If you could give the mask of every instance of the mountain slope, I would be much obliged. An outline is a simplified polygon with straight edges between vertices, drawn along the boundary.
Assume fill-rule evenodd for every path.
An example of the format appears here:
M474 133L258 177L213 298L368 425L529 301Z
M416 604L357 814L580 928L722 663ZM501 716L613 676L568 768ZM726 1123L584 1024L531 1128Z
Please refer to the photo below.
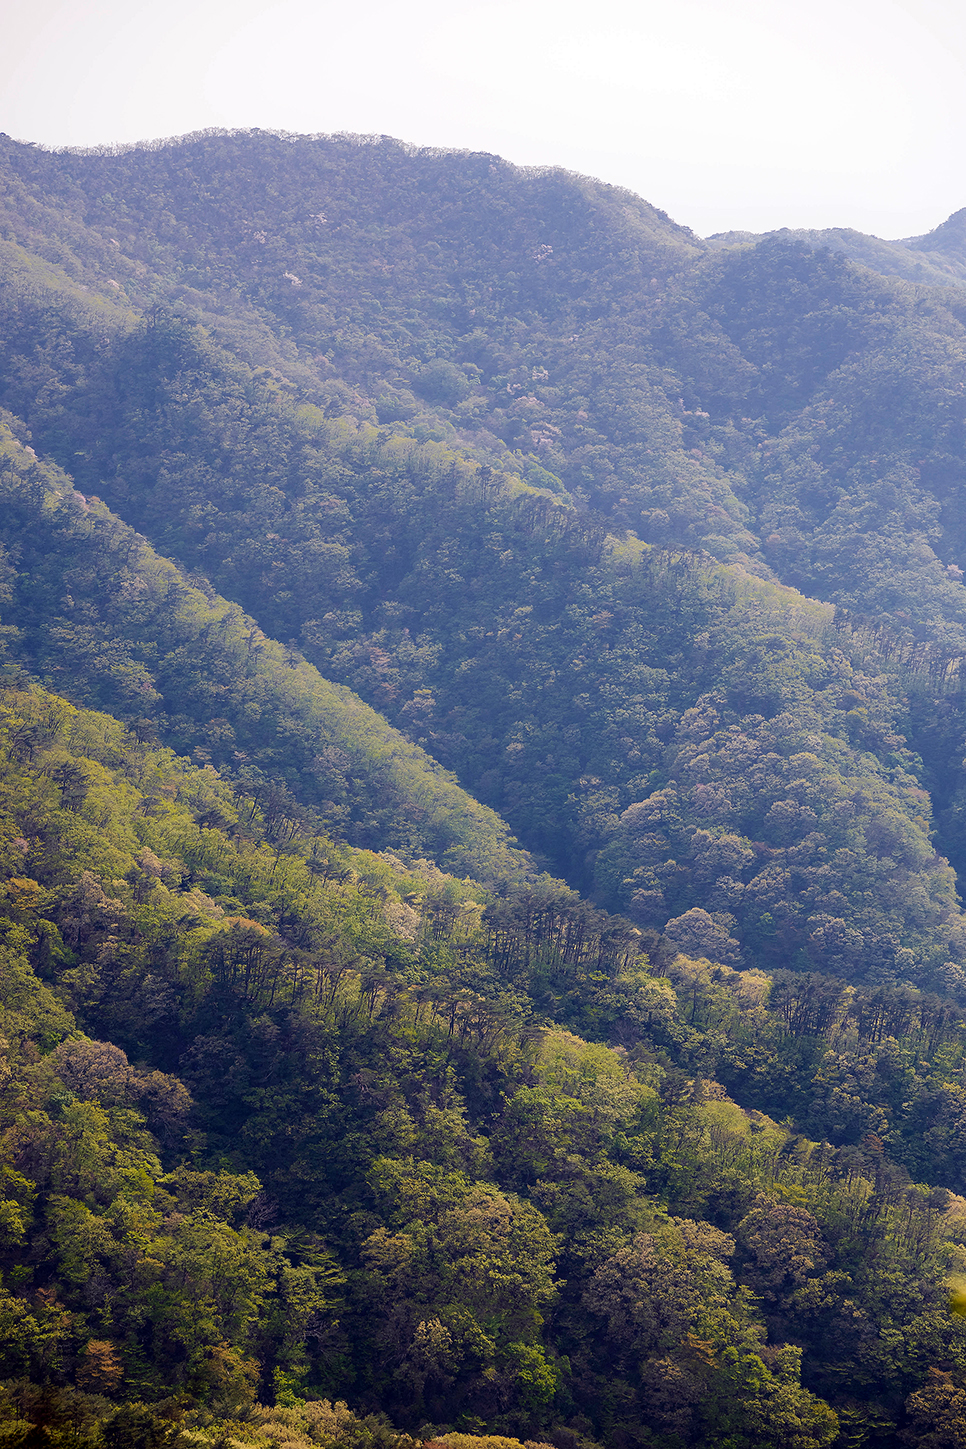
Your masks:
M271 820L219 778L131 735L115 722L35 689L4 689L0 712L0 1168L3 1198L0 1403L21 1432L59 1443L153 1442L185 1429L190 1442L215 1443L227 1432L341 1446L413 1443L322 1398L347 1391L360 1414L378 1407L415 1432L427 1421L550 1435L559 1448L658 1432L668 1443L829 1446L840 1422L900 1443L938 1411L934 1380L966 1372L966 1327L945 1309L947 1263L964 1239L963 1199L917 1187L883 1156L877 1127L933 1177L959 1171L963 1019L917 993L853 992L822 978L775 981L679 958L656 975L628 941L617 955L500 916L471 884L320 840L271 841ZM789 1093L839 1144L811 1142L690 1074L716 1057L758 1095ZM589 1043L533 1017L549 985L626 1043L620 1051ZM861 1054L865 1100L847 1091ZM659 1332L646 1304L663 1303ZM901 1065L903 1104L891 1080Z
M363 650L347 639L326 651L319 639L344 624L312 596L327 585L318 570L276 603L276 581L295 582L293 564L258 574L231 561L210 571L272 627L289 628L292 608L316 615L302 630L313 652L345 673L448 762L575 885L590 884L602 902L679 936L685 949L767 966L788 961L864 976L872 971L955 985L966 951L951 875L928 842L929 821L882 682L847 664L821 610L748 578L741 589L711 568L622 553L561 504L525 493L481 507L478 475L438 450L379 453L377 438L340 447L315 423L316 456L338 466L354 518L340 547L340 564L369 550L374 590L360 569L348 627L373 619ZM26 511L9 513L2 537L24 567L13 609L30 659L84 673L95 698L131 709L158 691L172 720L167 736L182 747L197 735L191 719L214 717L201 739L218 764L281 765L286 788L315 809L322 799L351 839L402 846L400 806L410 800L411 843L490 880L511 862L466 796L426 806L450 786L418 783L421 766L413 747L379 743L380 725L350 720L341 701L321 754L301 701L325 689L298 661L245 624L185 593L186 637L173 636L170 602L154 603L160 562L146 554L148 583L130 556L131 538L103 513L104 563L78 568L77 549L91 555L84 503L55 544L23 473L10 469L10 501L27 499ZM357 468L361 488L371 489L375 462L381 475L376 535L346 486ZM163 493L167 540L180 546L173 470ZM286 544L305 571L306 530L289 513ZM115 649L128 638L106 694L98 694L107 642ZM380 785L380 761L387 753L405 786ZM388 553L385 529L402 555L391 591ZM304 471L299 484L310 517L315 497ZM199 654L215 638L219 654L199 670ZM373 783L350 800L360 766ZM284 543L245 535L255 549ZM288 743L280 759L273 740L279 732ZM270 457L285 457L275 434ZM68 608L56 603L66 583Z
M799 584L870 607L915 602L894 611L958 648L966 592L911 523L911 486L867 478L866 446L931 448L935 468L956 449L957 402L941 439L928 436L943 396L935 377L955 373L962 329L944 302L924 311L914 295L835 261L773 243L712 257L651 210L569 177L524 175L378 143L211 137L117 157L28 156L8 147L20 184L19 225L30 215L23 175L46 210L60 196L61 260L7 286L5 398L22 409L36 442L156 543L251 612L260 627L358 691L453 770L571 883L702 950L771 967L780 962L953 983L963 955L951 877L934 855L913 755L903 747L930 695L843 632L827 635L829 613L704 560L667 558L606 536L614 515L579 508L563 484L586 455L597 483L618 465L625 495L673 482L690 539L736 538L749 516L731 486L737 480L769 529L762 546ZM673 414L661 368L643 362L665 448L644 450L614 388L637 387L633 350L590 351L604 449L549 432L559 474L474 423L518 405L573 407L574 396L541 376L495 389L442 354L468 335L480 346L532 347L506 330L513 315L546 344L579 314L604 337L622 338L648 323L635 347L702 366L722 408L736 387L782 435L759 450L729 422L725 443L746 469L728 476L714 458L722 424L700 407ZM163 185L173 208L137 286L177 292L176 279L209 267L193 299L222 338L157 306L146 319L79 300L67 263L94 278L100 253L83 241L117 212L103 188L112 175L137 213ZM376 428L367 403L350 352L316 352L339 309L346 328L361 308L409 378L395 376L392 407L422 411ZM241 267L241 175L284 196L273 244L298 247L292 278L270 293L264 241ZM523 227L556 226L525 287L492 223L500 199ZM296 376L251 367L228 347L232 326L250 317L279 350L296 340ZM459 250L412 250L429 223L414 178L429 186ZM901 343L920 365L904 395L907 417L879 400ZM304 221L295 177L339 200L338 224ZM441 285L477 288L484 315L461 320L432 300ZM688 479L663 471L686 425L709 434L690 454ZM286 788L315 804L303 762L285 775ZM216 275L229 257L238 261L235 308ZM960 846L954 790L942 799L952 847ZM455 185L466 167L487 177L481 197ZM386 382L386 356L376 349L365 386ZM216 759L251 751L225 731ZM751 791L741 779L759 757L770 761ZM641 278L651 265L664 276L656 301ZM935 753L952 746L956 700ZM370 266L377 237L393 271ZM748 755L733 766L729 730ZM724 382L729 347L743 359ZM198 190L207 165L218 195ZM362 808L340 807L359 832ZM831 401L801 406L828 385ZM438 355L415 361L430 336ZM854 568L859 540L868 566ZM910 416L925 435L911 442Z
M702 1449L800 1449L947 1442L966 1392L966 1319L952 1309L966 1258L965 919L932 820L966 860L961 551L963 303L783 238L722 248L704 243L637 198L585 179L368 138L298 138L251 132L96 154L47 153L2 140L0 277L0 980L0 1412L16 1442L89 1449L235 1444L417 1449L403 1430L460 1449Z
M966 278L966 266L958 223L961 213L955 215L922 237L889 241L848 228L805 229L801 228L784 228L766 234L736 231L715 234L706 240L716 248L755 245L766 239L802 243L815 250L829 250L884 276L895 276L916 284L937 287L960 286Z
M277 795L274 809L294 826L302 806L357 840L434 855L485 879L528 873L525 854L513 849L502 821L467 796L443 770L346 689L326 682L296 654L274 643L236 607L193 586L101 505L87 503L57 471L38 463L4 426L0 432L0 461L8 616L16 619L17 653L24 663L52 678L65 673L75 694L111 706L146 729L227 769L241 770L258 794Z
M693 237L635 197L561 172L521 172L493 158L414 150L385 139L284 137L255 133L204 136L111 154L48 153L4 142L4 234L93 293L193 315L241 358L283 374L277 380L332 411L468 447L490 464L571 496L656 543L695 547L856 608L851 554L862 538L880 540L887 559L914 514L918 525L900 567L907 576L893 599L865 593L875 568L857 571L862 607L963 645L962 584L945 570L962 567L962 544L951 499L961 487L963 302L953 290L924 292L781 236L722 250ZM35 350L52 317L39 282L17 275L6 288L5 404L37 430L45 418ZM873 498L861 518L831 518L839 498L871 484L896 491L907 518L898 528ZM58 372L87 371L90 349L60 327ZM906 381L916 414L913 429L880 392L896 374ZM788 516L775 517L773 455L778 438ZM71 470L76 449L58 459Z

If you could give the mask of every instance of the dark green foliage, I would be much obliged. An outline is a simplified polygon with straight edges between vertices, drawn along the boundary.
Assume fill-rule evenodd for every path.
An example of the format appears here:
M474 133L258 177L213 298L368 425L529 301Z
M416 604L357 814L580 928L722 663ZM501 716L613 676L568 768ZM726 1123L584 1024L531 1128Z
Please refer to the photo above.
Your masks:
M848 663L820 610L761 583L737 582L692 560L623 551L558 503L524 494L480 512L478 471L432 447L392 450L373 439L340 447L324 432L329 468L338 457L364 508L372 506L373 462L384 461L381 516L398 509L397 547L443 484L443 502L427 515L390 600L376 602L302 625L307 647L408 729L577 884L593 884L602 901L659 930L707 907L721 915L719 937L681 936L683 949L770 967L788 962L882 978L930 981L965 954L952 878L928 842L929 819L882 680ZM149 700L168 740L239 772L267 808L266 766L296 798L270 807L281 829L298 829L298 807L308 805L355 841L426 850L491 878L514 864L481 812L476 844L446 802L449 786L342 695L319 712L320 680L224 604L211 604L100 509L68 501L52 516L13 443L9 444L7 548L22 564L16 610L24 655L49 672L65 665L89 697L137 718ZM230 576L245 602L278 624L271 596ZM352 641L337 636L367 614L396 624ZM58 550L38 549L38 525L50 519ZM306 584L300 607L322 612L334 596L317 603ZM408 832L400 835L400 787L407 792ZM363 795L353 757L372 773ZM69 614L61 614L63 581L71 588ZM333 719L318 748L319 717ZM399 783L384 779L387 753Z
M370 140L252 134L85 155L44 153L3 139L0 259L0 668L0 1416L13 1443L160 1449L190 1444L415 1449L410 1432L461 1449L508 1449L482 1431L575 1449L696 1449L957 1442L966 1374L966 1320L955 1309L966 1256L965 925L944 848L963 865L963 299L894 282L788 236L712 248L632 196L580 178ZM955 225L925 255L958 255ZM509 830L562 878L541 875Z
M310 388L307 374L257 373L185 319L155 309L142 325L116 324L111 344L92 352L93 321L60 305L64 329L55 401L14 380L49 337L49 304L21 288L11 342L8 400L19 405L76 477L253 614L260 626L360 693L503 815L525 843L573 885L659 929L685 918L683 944L766 967L787 963L937 984L962 954L951 879L934 859L903 730L916 726L881 675L885 661L828 629L827 617L774 590L716 572L698 557L645 554L607 539L605 519L516 480L556 477L522 454L490 451L484 464L447 445L375 429L346 394ZM706 261L691 278L703 311L687 313L682 282L696 247L680 234L654 267L675 269L680 326L648 316L655 349L740 346L748 356L741 405L775 426L796 413L765 463L782 462L778 493L748 452L726 445L771 509L796 474L803 401L860 353L869 376L882 377L880 337L893 347L906 295L837 259L775 242ZM184 700L182 654L165 646L160 664L116 658L118 621L109 615L114 691L87 696L133 715L139 690L161 689L176 748L205 748L219 766L246 755L242 768L264 770L265 734L238 718L218 669L240 673L234 654L207 663L205 686ZM900 485L889 526L899 553L856 563L856 530L872 551L887 547L855 477L821 538L838 528L834 566L870 606L893 608L899 578L918 548L916 607L947 640L958 638L961 585L925 557L908 521L920 504ZM386 838L398 848L463 851L446 858L491 877L506 866L487 846L487 865L412 821L401 831L398 808L361 799L336 750L313 787L322 756L284 726L292 745L284 780L289 791L359 843ZM116 157L117 166L161 167L187 207L197 158L211 145L239 158L242 140L208 139L191 148ZM37 597L46 646L70 644L72 672L105 654L87 625L53 623L51 603ZM326 143L305 163L348 185L350 162L391 164L387 153ZM418 389L461 390L476 373L438 354L412 372ZM395 155L402 191L407 168L444 186L445 162ZM299 238L300 248L356 246L327 220ZM167 239L169 269L183 246L214 246L207 221L192 233L188 209L182 240ZM648 800L667 817L656 832L633 832L628 813ZM933 301L928 346L949 352L952 322ZM716 739L714 750L680 737L690 709ZM923 420L937 393L925 372L909 414ZM958 813L951 801L939 817L950 850L959 851ZM693 519L743 517L693 495ZM601 374L598 401L609 421L625 415ZM404 207L387 234L397 248L416 218ZM703 945L695 908L722 916ZM750 770L752 754L768 763L735 792L730 778ZM197 715L214 718L218 739L197 739ZM692 398L687 429L713 426ZM606 377L625 386L631 365L624 355ZM667 540L709 540L669 522ZM819 763L803 775L791 761L817 751ZM615 433L625 478L633 447ZM534 362L528 385L552 387ZM394 296L416 282L393 272ZM738 856L710 875L720 849ZM473 236L460 265L477 267ZM910 431L891 407L883 423ZM868 593L881 573L888 600ZM493 346L492 317L479 343ZM92 178L109 164L89 157Z
M105 1442L166 1444L193 1413L237 1417L258 1393L308 1415L313 1395L343 1393L415 1427L426 1418L528 1433L571 1415L617 1443L655 1419L697 1445L729 1433L778 1444L794 1419L809 1445L830 1443L836 1420L816 1392L840 1404L846 1359L848 1413L898 1415L903 1396L924 1391L930 1364L959 1383L966 1361L959 1320L942 1310L950 1248L966 1236L960 1198L914 1186L882 1150L939 1183L955 1175L964 1019L947 1004L911 991L858 993L829 978L740 973L683 958L651 966L617 925L550 883L480 905L468 884L306 836L273 844L265 815L220 779L48 694L7 691L0 735L3 933L2 1251L5 1372L45 1384L49 1407L27 1396L18 1412L33 1425L86 1416ZM551 1003L591 1035L620 1035L624 1053L537 1024L532 1008ZM884 1400L879 1334L891 1324L907 1344ZM71 766L89 781L83 802L64 790ZM744 1113L708 1078L713 1072L756 1109ZM868 1336L835 1326L858 1305ZM766 1114L792 1114L823 1148Z
M19 567L17 592L8 566L8 591L20 626L19 653L51 681L66 672L77 697L108 706L186 751L240 773L265 809L271 832L295 834L312 814L327 820L352 838L432 853L481 875L526 870L525 856L511 849L503 822L468 798L443 771L346 690L326 683L299 655L268 640L255 623L225 601L206 596L107 511L68 491L61 476L34 463L8 434L0 440L0 490L3 500L2 542ZM84 787L79 775L69 787L79 799Z

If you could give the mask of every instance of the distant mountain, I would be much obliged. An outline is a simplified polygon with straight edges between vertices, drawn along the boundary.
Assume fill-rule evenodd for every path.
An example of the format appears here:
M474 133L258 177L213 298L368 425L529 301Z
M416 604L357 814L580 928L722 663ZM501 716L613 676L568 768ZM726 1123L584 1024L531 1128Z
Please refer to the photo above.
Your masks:
M899 277L922 285L937 286L961 285L966 282L966 209L957 212L925 236L888 241L847 228L807 229L782 228L768 233L733 231L711 235L707 240L713 247L722 248L757 244L766 237L802 243L814 249L829 249L882 275Z
M966 208L957 211L932 231L921 237L909 239L903 244L930 257L942 256L959 271L966 262Z

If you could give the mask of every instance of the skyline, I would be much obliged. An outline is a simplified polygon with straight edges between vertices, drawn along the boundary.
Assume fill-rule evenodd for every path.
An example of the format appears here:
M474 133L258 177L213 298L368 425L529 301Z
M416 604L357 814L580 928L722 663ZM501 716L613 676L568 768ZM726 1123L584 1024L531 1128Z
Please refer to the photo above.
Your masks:
M767 0L681 0L671 13L655 2L602 4L591 22L575 0L532 0L514 7L502 0L416 0L405 8L380 0L350 14L327 0L172 0L162 13L140 0L40 0L8 18L9 64L0 82L0 131L48 147L127 144L214 127L391 135L410 144L494 152L519 165L560 166L629 188L703 236L730 229L850 227L887 238L924 234L966 203L966 178L959 157L966 134L966 14L947 0L815 0L803 25L800 7Z

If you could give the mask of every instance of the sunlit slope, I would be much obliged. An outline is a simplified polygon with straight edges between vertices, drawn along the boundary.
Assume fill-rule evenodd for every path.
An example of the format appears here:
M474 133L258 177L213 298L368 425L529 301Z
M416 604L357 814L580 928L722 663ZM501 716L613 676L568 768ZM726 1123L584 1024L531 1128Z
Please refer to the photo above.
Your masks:
M963 648L966 592L958 575L962 327L954 302L781 241L714 254L637 199L561 173L523 173L486 158L411 151L392 142L255 136L206 136L114 156L49 155L7 145L9 229L23 240L5 287L4 398L24 416L35 446L177 562L246 610L261 630L364 698L459 778L566 880L653 929L692 930L727 959L929 979L960 958L952 877L932 847L928 785L940 800L944 847L962 856L958 677L947 661ZM765 581L769 561L786 582L852 610L852 626L831 628L829 610ZM232 721L215 757L263 768ZM26 278L21 259L42 234L48 257ZM315 790L304 761L285 779L289 790ZM332 806L361 832L368 803ZM123 293L145 309L114 308L98 299ZM649 544L621 536L618 523L634 522Z
M951 873L929 844L928 800L911 774L887 680L868 675L847 634L831 632L828 608L711 562L661 556L596 535L564 503L508 488L486 508L480 503L478 470L451 458L460 485L445 507L431 490L422 503L424 537L394 587L372 603L384 627L326 652L308 627L309 643L455 768L468 786L498 804L512 826L575 884L588 884L602 902L715 959L808 966L859 976L882 971L927 982L950 963L953 987L964 941ZM36 465L10 442L12 501L4 536L21 569L12 617L23 630L22 648L51 679L66 665L76 687L136 718L158 699L173 740L253 777L277 770L296 801L324 809L349 839L423 849L485 880L513 867L497 818L473 803L423 754L342 688L325 684L291 647L271 643L255 623L224 603L211 604L104 509L70 496L42 503ZM332 444L343 465L411 484L413 459L354 436ZM257 586L241 600L272 615L272 594Z
M439 1435L473 1409L473 1427L560 1437L576 1406L587 1444L682 1423L678 1405L655 1411L652 1385L701 1368L688 1397L687 1445L738 1437L755 1445L828 1449L841 1423L886 1426L926 1419L933 1358L962 1373L965 1327L947 1305L962 1241L962 1198L909 1182L877 1136L941 1180L957 1167L954 1116L962 1051L962 1014L914 991L855 990L828 979L741 973L683 956L650 964L627 937L616 955L546 924L546 892L515 920L474 884L308 836L282 839L254 801L219 778L46 691L5 687L0 693L0 1149L5 1218L1 1403L24 1424L90 1449L114 1437L158 1441L179 1427L207 1446L229 1430L252 1444L413 1449L382 1417L362 1424L335 1396L417 1432L431 1412ZM699 1064L742 1078L750 1098L793 1110L824 1135L815 1141L756 1106L737 1106ZM584 1040L542 1016L549 992L622 1046ZM427 1324L447 1354L444 1373L411 1374L411 1347ZM524 1440L447 1434L454 1449L523 1449ZM665 1312L658 1337L645 1307L628 1320L628 1290ZM842 1091L861 1053L863 1095ZM876 1377L888 1329L890 1376ZM903 1101L889 1086L901 1063ZM928 1114L940 1130L915 1132Z
M454 868L484 878L527 870L526 857L511 847L507 830L499 818L466 795L448 774L347 689L325 680L295 652L272 641L237 606L198 590L101 504L86 502L55 469L39 464L4 428L2 538L8 562L4 614L16 622L15 655L80 698L102 704L219 766L246 773L257 794L276 780L290 790L293 804L309 807L353 839L445 858Z

